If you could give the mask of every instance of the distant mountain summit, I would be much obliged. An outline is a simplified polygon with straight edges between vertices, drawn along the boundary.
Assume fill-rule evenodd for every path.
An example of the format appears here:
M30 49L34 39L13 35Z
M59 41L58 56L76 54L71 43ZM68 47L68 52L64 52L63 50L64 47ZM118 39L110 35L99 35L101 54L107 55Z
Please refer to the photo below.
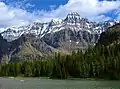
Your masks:
M79 14L75 12L71 13L69 13L65 19L64 22L72 24L74 23L75 24L79 23L78 24L80 23L82 18L81 18Z
M73 13L69 13L65 19L64 20L58 19L54 19L49 22L43 23L35 22L30 24L26 26L14 27L6 29L5 31L1 33L4 39L8 39L6 40L9 41L9 42L19 38L22 34L26 34L31 33L41 38L45 35L49 33L53 33L58 32L61 30L66 29L64 28L68 26L71 30L78 31L83 30L89 32L91 34L98 34L98 36L106 29L111 26L115 24L117 22L113 21L107 21L103 23L98 23L89 21L87 18L82 18L78 13L74 12Z
M82 18L78 13L74 12L73 13L69 13L65 19L53 19L49 22L42 23L38 22L35 22L30 24L26 26L14 27L6 29L5 31L1 33L2 40L7 40L8 46L7 46L9 50L8 50L7 54L10 56L8 58L11 60L18 59L22 60L26 59L26 56L29 57L32 55L32 57L43 57L46 55L50 55L54 53L55 52L59 52L68 54L72 52L70 51L81 50L85 50L87 49L89 45L94 46L98 41L102 32L104 32L110 27L120 22L118 21L106 21L102 23L99 23L90 21L86 18ZM0 54L4 54L4 52L2 51L0 51ZM0 44L2 44L1 42Z

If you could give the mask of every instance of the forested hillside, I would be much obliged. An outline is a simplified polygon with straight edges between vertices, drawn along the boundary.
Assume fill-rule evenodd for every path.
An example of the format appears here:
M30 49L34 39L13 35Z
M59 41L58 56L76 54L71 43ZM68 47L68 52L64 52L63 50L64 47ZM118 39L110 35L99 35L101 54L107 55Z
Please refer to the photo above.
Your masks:
M28 61L12 63L6 64L2 64L0 67L0 76L16 76L35 77L46 77L63 79L76 78L90 78L115 79L120 79L120 48L119 39L113 39L114 38L113 35L116 37L113 33L117 31L117 34L119 34L118 32L120 28L120 26L119 25L113 26L115 27L110 28L110 32L111 30L112 32L108 40L107 35L108 37L107 31L104 36L103 34L101 37L105 36L104 40L106 40L107 40L108 43L103 44L98 43L95 48L89 47L87 51L83 52L78 50L77 52L72 52L72 54L70 55L64 55L59 53L55 53L54 56L49 57L45 58L41 58L38 62L38 59L34 59L34 61ZM108 45L116 41L114 40L117 40L117 43L114 43L114 44L110 46ZM112 42L110 39L112 38ZM116 36L119 37L119 36L120 35ZM101 40L102 38L99 39ZM107 39L105 39L106 37ZM109 41L110 40L110 43Z

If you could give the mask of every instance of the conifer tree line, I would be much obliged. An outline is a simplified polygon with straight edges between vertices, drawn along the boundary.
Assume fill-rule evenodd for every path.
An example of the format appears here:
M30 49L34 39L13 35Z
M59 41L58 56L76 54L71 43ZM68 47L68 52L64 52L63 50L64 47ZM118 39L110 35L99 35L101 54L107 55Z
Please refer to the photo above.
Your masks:
M70 55L63 55L59 53L55 53L55 55L51 57L44 58L37 60L31 61L17 62L13 62L6 64L1 64L0 67L0 76L14 76L35 77L45 77L62 79L77 78L95 78L116 79L120 79L120 45L118 44L117 44L113 46L106 46L100 45L94 48L90 47L89 47L87 51L83 52L82 51L72 52L72 54Z

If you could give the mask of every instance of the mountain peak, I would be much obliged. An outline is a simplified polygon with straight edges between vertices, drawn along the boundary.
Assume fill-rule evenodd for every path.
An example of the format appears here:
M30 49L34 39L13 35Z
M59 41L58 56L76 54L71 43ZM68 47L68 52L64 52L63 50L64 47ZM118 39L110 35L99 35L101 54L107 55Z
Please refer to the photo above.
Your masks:
M68 23L80 23L81 18L79 14L75 12L70 12L72 13L69 13L64 21Z
M52 19L50 23L53 25L56 25L62 23L62 19L60 19L54 18L56 19Z
M71 12L67 15L76 16L81 16L76 12Z

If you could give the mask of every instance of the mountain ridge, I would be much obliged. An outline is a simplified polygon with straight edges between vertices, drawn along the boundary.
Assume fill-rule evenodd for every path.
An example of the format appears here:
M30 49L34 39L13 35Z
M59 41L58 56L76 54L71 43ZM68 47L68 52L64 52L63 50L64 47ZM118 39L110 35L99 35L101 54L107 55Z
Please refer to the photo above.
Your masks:
M7 39L7 41L12 41L19 38L22 34L32 33L33 34L42 38L45 34L54 32L59 31L65 28L63 27L66 26L75 26L71 29L76 29L76 31L81 30L86 30L91 33L101 34L105 29L111 26L117 22L118 21L114 22L116 21L107 21L104 23L98 23L89 21L87 18L84 18L80 17L80 15L79 14L75 12L72 12L68 14L66 18L62 20L63 19L58 20L60 19L55 20L53 19L49 22L44 23L36 22L30 24L26 26L15 27L9 28L4 31L1 33L4 39Z
M105 32L108 28L118 23L118 21L107 21L103 23L98 23L89 21L87 18L83 18L77 13L71 13L67 15L67 16L64 20L54 19L56 20L51 20L51 22L45 23L41 23L35 22L27 26L25 26L9 28L5 31L1 33L1 41L5 41L6 43L6 49L7 49L3 54L2 51L2 47L5 48L2 45L0 50L1 54L1 60L6 54L8 61L18 61L30 59L35 59L33 60L39 59L42 57L49 56L55 53L56 52L64 53L65 54L69 54L73 51L80 50L85 50L87 49L89 45L94 46L98 41L100 37L101 33Z

